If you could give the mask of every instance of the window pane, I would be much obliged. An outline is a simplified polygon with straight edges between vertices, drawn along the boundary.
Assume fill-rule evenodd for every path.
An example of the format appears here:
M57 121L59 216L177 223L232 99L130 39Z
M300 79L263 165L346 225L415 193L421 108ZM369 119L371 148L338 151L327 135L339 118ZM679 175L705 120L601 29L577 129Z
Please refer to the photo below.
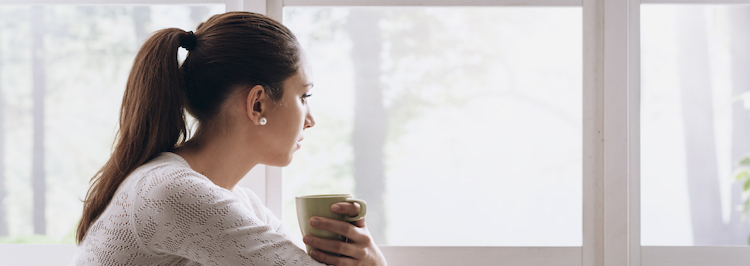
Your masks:
M134 56L141 44L152 31L167 27L177 27L194 30L198 22L203 21L210 15L224 11L224 4L216 5L182 6L178 5L153 6L89 6L51 5L38 7L22 6L0 6L0 163L0 243L74 243L74 231L81 214L82 203L90 179L108 158L116 129L122 95Z
M310 101L317 124L306 132L306 140L290 166L284 169L284 220L292 230L298 230L293 197L304 194L351 193L368 202L368 225L378 244L433 246L581 246L581 150L582 62L581 9L540 7L526 8L509 7L495 8L434 7L341 8L289 7L284 9L284 22L298 37L313 67L315 81L314 96Z
M739 163L750 151L750 119L748 115L750 82L750 5L643 5L641 10L642 72L641 116L642 204L642 245L747 245L750 234L750 224L745 220L742 208L747 197L749 182L745 176L735 182L735 175L745 172Z

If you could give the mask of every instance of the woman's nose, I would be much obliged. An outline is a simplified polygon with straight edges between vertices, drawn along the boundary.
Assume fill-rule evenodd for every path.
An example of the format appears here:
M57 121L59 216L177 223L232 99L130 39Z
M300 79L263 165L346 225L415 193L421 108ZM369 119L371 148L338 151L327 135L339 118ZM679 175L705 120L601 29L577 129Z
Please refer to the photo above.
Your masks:
M312 115L310 111L308 109L308 113L306 117L305 122L304 129L312 127L315 125L315 120Z

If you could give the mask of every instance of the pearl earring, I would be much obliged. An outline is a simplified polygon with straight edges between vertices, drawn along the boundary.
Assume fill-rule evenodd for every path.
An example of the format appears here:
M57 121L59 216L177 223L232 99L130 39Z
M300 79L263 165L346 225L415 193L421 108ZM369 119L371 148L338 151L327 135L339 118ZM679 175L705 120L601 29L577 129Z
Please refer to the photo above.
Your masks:
M261 117L259 123L261 125L266 125L267 121L268 120L264 117Z

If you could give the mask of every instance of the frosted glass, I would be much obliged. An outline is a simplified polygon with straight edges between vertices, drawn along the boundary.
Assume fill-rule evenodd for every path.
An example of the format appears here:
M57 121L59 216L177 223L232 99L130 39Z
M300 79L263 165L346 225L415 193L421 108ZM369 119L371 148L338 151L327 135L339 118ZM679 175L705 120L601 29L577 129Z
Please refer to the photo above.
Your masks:
M118 116L127 77L135 55L141 44L150 33L161 28L176 27L191 30L211 15L224 12L224 5L154 5L144 6L112 5L81 6L67 5L45 5L40 7L0 5L0 135L0 239L0 243L74 243L74 231L81 215L82 201L89 186L88 181L108 159L118 123ZM43 182L34 191L33 178L34 173L41 173ZM34 205L34 198L41 198L45 205ZM35 129L44 134L34 139ZM42 159L33 164L35 154Z
M284 221L294 230L298 230L293 200L299 194L352 193L368 202L368 226L378 244L414 246L581 246L582 41L581 8L515 8L412 7L350 8L289 7L284 9L284 23L294 31L307 53L314 72L315 85L310 103L317 125L307 130L303 148L296 153L293 163L283 170Z
M745 220L741 205L748 194L742 192L743 182L735 182L735 176L741 168L738 162L750 152L750 122L747 93L750 87L750 5L643 5L641 9L641 164L642 244L677 246L747 245L750 234L750 224Z

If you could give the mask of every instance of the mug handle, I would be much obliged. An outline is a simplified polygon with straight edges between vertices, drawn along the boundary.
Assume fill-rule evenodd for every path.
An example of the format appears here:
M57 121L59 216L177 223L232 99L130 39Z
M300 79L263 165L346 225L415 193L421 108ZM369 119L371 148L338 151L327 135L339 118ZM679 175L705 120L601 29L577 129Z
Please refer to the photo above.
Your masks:
M359 220L363 218L366 214L366 210L367 210L366 206L366 202L364 200L356 199L346 199L345 202L355 202L359 204L360 206L360 211L358 215L354 217L348 216L349 215L344 215L344 220L349 222Z

